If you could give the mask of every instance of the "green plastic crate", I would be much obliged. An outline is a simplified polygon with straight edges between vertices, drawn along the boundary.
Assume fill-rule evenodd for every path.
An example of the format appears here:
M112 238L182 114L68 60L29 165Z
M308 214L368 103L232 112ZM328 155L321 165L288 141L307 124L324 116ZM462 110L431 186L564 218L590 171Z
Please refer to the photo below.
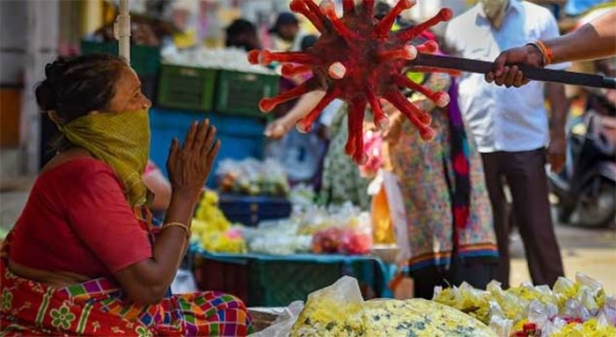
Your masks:
M256 261L251 264L250 273L249 305L257 306L276 307L285 307L294 301L300 300L305 301L310 293L331 285L343 276L342 271L342 265L338 263L324 263L289 261Z
M139 76L148 76L157 75L160 67L161 51L160 47L152 46L131 45L131 65ZM104 43L88 41L81 41L81 53L84 54L100 53L118 55L118 51L119 47L117 42L108 42Z
M160 72L157 104L169 108L175 108L202 111L211 111L213 107L215 84L218 70L213 69L189 67L163 64Z
M279 76L275 75L257 74L226 70L220 70L218 77L218 84L215 110L222 114L242 116L267 118L259 109L258 104L262 98L275 96L278 92L279 82Z
M347 275L355 277L358 281L364 299L383 298L392 295L385 292L390 279L388 275L389 271L379 259L335 256L329 257L325 256L319 261L300 255L294 256L268 257L264 255L242 254L207 253L196 245L191 245L190 254L195 254L194 273L199 290L214 290L226 292L240 297L248 307L285 307L297 300L306 301L309 294L335 283L340 277Z

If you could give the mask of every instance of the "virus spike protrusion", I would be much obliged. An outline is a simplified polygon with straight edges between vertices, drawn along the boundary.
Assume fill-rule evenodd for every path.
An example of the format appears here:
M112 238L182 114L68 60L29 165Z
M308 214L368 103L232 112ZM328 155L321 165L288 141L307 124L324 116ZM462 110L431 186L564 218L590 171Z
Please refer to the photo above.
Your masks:
M317 83L315 77L295 87L276 96L269 98L264 98L260 100L259 105L259 109L264 112L270 112L278 105L285 102L300 96L306 93L315 89Z
M377 37L382 38L386 37L390 31L396 19L403 11L412 7L416 4L416 0L399 0L398 2L378 24L376 25L375 30Z
M432 41L430 40L421 45L417 47L418 52L431 54L436 52L437 50L438 52L439 47L438 43L436 41Z
M374 124L381 130L386 130L389 126L389 119L384 112L377 96L373 88L366 88L365 92L370 106L372 108Z
M247 56L249 63L253 64L254 65L259 64L260 55L261 51L259 50L253 50L249 52Z
M354 99L349 106L349 114L354 118L349 118L349 135L354 135L347 140L347 144L345 149L347 154L351 156L356 163L360 164L364 161L363 144L364 146L363 137L363 125L365 109L367 102L363 99Z
M426 128L420 131L420 136L422 140L426 142L430 142L434 140L436 136L436 132L433 128L429 127Z
M356 33L350 30L338 17L335 10L335 4L330 0L323 0L320 5L321 12L328 18L339 35L344 38L352 38L356 36Z
M432 124L432 116L427 113L419 110L415 110L415 111L417 114L418 119L423 123L421 124L428 126ZM411 102L412 107L416 107L412 104Z
M444 107L448 104L450 100L449 95L445 92L435 92L421 85L414 82L407 77L400 74L394 75L394 81L397 85L406 87L412 90L418 91L432 101L439 107Z
M318 60L313 56L309 54L302 52L271 52L267 50L263 50L259 55L259 63L263 65L267 65L275 61L282 62L289 62L303 64L311 64L318 63Z
M303 14L315 27L315 28L321 32L326 31L323 19L323 17L319 11L314 12L306 3L304 0L293 0L290 4L290 8L292 12Z
M413 46L407 45L402 48L394 50L385 51L379 52L378 55L381 61L394 60L399 59L414 60L417 56L417 49Z
M442 8L436 15L430 19L426 21L415 26L408 27L397 32L396 34L401 41L409 41L413 39L423 32L427 30L441 22L448 21L453 17L453 13L451 9L447 8Z
M375 0L364 0L362 3L364 12L368 17L372 18L374 15Z
M416 105L407 100L405 101L409 104L405 104L405 106L408 112L415 116L420 123L422 125L426 127L430 126L432 122L432 118L429 114L424 111L420 110Z
M315 16L319 18L319 19L323 24L324 29L327 30L330 26L327 25L328 20L326 16L323 15L319 6L313 1L315 0L303 0L304 4L308 11L312 13Z
M344 14L354 13L355 9L355 5L354 0L342 0Z
M282 76L287 77L292 77L297 75L304 74L312 72L312 67L308 65L300 65L288 64L284 64L281 69L281 72Z
M339 90L335 89L332 91L327 93L319 102L313 109L309 114L299 120L296 124L296 129L301 133L306 133L310 132L315 121L321 113L323 109L329 105L339 94Z
M357 137L358 136L354 134L349 131L347 139L347 142L345 146L345 154L350 157L354 157L353 156L355 152L355 137ZM347 118L347 126L348 130L352 130L352 119L349 115ZM351 111L350 106L349 108L349 114Z
M442 108L448 106L450 102L451 99L448 93L444 92L438 92L436 95L435 99L434 101L437 106Z
M331 64L329 68L328 69L328 73L332 78L337 79L343 79L346 74L347 69L346 68L341 62L336 62L332 64Z
M451 98L444 92L435 93L418 84L410 84L397 78L409 65L413 71L430 72L442 72L456 76L461 72L413 65L413 60L420 53L438 52L437 43L427 42L418 47L405 47L408 42L439 22L448 20L453 16L449 9L442 10L433 18L412 28L392 32L391 27L402 11L413 6L417 0L399 0L392 10L384 15L380 21L373 17L375 0L336 0L345 12L339 17L331 0L290 0L291 10L306 16L320 32L317 43L306 52L290 52L274 53L270 51L255 51L248 54L250 63L265 64L278 60L283 65L282 72L285 76L311 71L312 78L301 85L276 97L263 99L258 106L265 111L271 111L278 104L314 90L320 90L331 95L296 124L300 131L308 131L321 110L332 97L337 97L349 104L348 118L349 134L344 151L356 162L361 163L368 158L364 152L363 122L365 105L370 105L376 126L384 130L388 125L388 116L382 105L385 99L390 102L418 128L420 139L431 140L438 134L430 126L433 117L408 101L400 91L400 83L424 94L439 106L445 106Z
M418 115L418 110L413 104L408 101L404 95L397 91L391 91L386 93L384 97L386 99L392 104L404 115L419 129L420 133L425 133L427 128L430 127L423 122Z

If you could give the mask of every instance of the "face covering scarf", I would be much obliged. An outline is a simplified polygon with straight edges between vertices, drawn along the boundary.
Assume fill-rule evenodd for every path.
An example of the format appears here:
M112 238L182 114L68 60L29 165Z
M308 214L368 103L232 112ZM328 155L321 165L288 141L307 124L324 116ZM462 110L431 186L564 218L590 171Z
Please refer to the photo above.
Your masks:
M50 114L51 119L57 124L59 129L71 143L87 150L96 158L111 166L124 185L124 192L131 206L140 206L146 203L147 190L142 180L149 156L150 134L148 109L132 112L107 112L87 115L76 119L64 125L58 122L55 114Z

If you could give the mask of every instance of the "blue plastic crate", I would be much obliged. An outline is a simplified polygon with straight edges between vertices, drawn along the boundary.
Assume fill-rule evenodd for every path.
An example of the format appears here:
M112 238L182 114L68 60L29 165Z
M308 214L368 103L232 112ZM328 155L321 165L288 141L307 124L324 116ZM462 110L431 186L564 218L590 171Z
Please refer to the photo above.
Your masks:
M264 135L266 124L266 120L260 118L242 117L217 115L218 119L216 125L221 143L221 148L218 156L219 160L228 159L242 160L248 158L252 158L262 160L265 154L266 138Z
M223 116L213 113L195 111L154 108L150 109L151 142L150 157L161 169L166 176L166 164L169 147L173 138L177 138L182 142L193 121L209 118L212 124L216 126L218 138L222 141L217 159L207 183L208 187L215 188L215 174L218 164L221 160L228 159L242 160L248 158L263 159L265 148L265 138L263 134L265 127L265 120L256 118Z
M237 222L249 226L257 226L260 221L267 220L274 220L287 218L290 216L292 209L291 203L285 198L278 198L259 196L244 196L228 194L221 194L219 200L219 207L231 222Z

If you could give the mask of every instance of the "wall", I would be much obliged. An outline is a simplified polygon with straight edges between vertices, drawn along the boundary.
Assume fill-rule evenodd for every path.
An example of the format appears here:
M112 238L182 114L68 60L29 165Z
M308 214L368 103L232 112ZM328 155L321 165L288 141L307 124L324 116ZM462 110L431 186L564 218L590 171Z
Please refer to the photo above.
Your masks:
M26 11L26 5L27 1L11 0L2 0L0 3L0 20L1 24L0 35L0 86L10 86L23 85L23 66L25 51L24 43L25 39L24 32L27 20Z
M36 105L33 89L38 82L44 78L44 65L54 59L57 54L57 49L59 18L59 0L32 1L14 0L1 0L0 5L0 21L2 25L0 31L0 87L10 91L3 92L1 97L9 100L2 104L2 116L3 128L10 128L6 133L12 135L8 141L14 148L16 143L19 149L18 164L19 170L14 174L35 174L38 170L38 163L40 148L40 113ZM16 88L24 88L19 92L15 92Z
M0 21L2 25L0 31L0 147L5 151L10 148L15 148L19 145L20 121L21 97L23 85L24 69L23 65L25 57L24 37L24 33L26 18L26 5L24 1L10 0L5 1L0 1Z

